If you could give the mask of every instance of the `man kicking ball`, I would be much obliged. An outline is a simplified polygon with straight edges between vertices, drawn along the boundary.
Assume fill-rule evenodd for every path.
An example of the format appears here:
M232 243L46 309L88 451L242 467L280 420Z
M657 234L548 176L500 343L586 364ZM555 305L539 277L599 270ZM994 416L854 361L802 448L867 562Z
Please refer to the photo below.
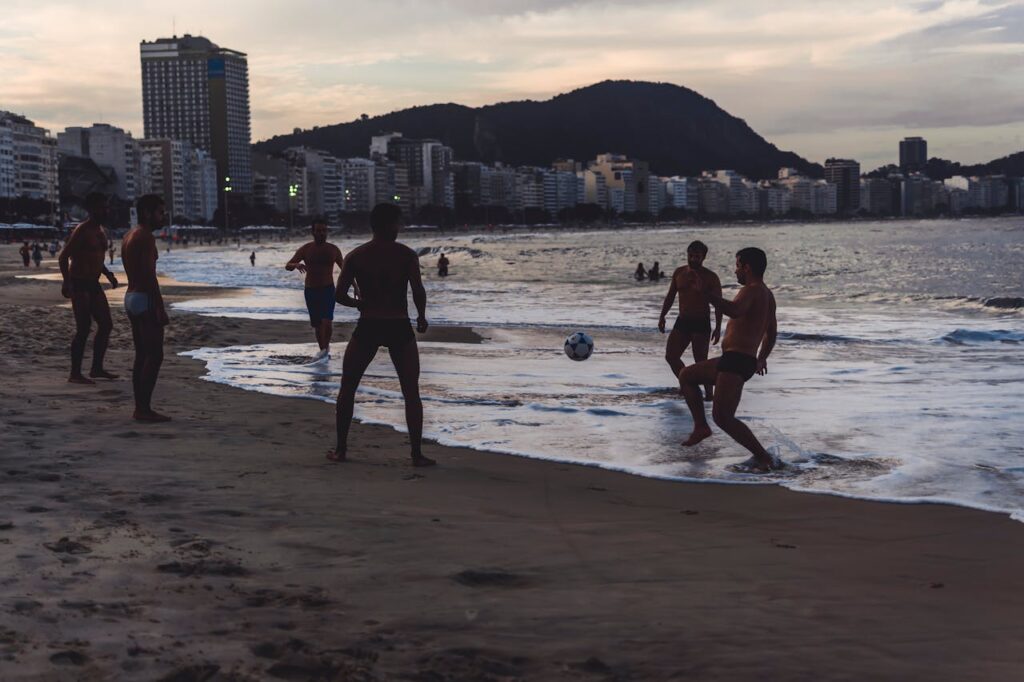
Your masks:
M335 303L334 266L343 267L343 257L340 249L327 241L328 226L324 219L315 219L310 229L314 240L301 246L284 267L289 271L297 270L305 275L305 300L310 319L310 323L314 330L319 349L312 362L316 362L329 357L330 343L332 337Z
M348 433L353 415L355 393L365 371L381 346L387 347L399 380L404 400L413 466L432 466L436 461L424 456L421 449L423 410L419 390L419 356L417 343L409 320L407 297L410 288L417 311L416 330L421 334L426 332L428 325L425 314L427 294L422 283L418 256L413 250L396 241L402 220L400 207L392 204L378 204L369 215L373 238L354 249L344 261L337 289L337 301L345 306L357 308L361 314L344 353L341 382L336 409L337 446L327 454L327 459L340 462L346 459ZM348 295L352 283L359 283L359 300Z
M699 385L714 384L713 419L718 426L753 454L749 460L729 468L742 473L766 473L782 468L784 463L768 453L747 426L735 416L745 382L755 374L764 375L767 370L767 360L776 342L777 328L775 298L762 279L767 266L766 254L760 248L748 247L737 252L735 274L742 287L732 301L725 300L717 293L703 289L700 279L694 272L689 286L701 289L710 304L730 318L722 344L723 356L686 366L679 374L680 387L693 418L695 428L683 446L693 446L713 434L706 421Z

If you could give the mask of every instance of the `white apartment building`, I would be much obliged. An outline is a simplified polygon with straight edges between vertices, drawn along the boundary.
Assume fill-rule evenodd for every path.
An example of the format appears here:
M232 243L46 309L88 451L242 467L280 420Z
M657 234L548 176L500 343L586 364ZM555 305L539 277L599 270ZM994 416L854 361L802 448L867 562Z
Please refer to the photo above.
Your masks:
M0 196L21 197L44 200L56 205L58 199L58 176L56 140L50 136L49 132L23 116L0 110L0 192Z
M552 170L545 170L543 176L543 208L554 217L562 210L568 208L573 208L577 202L577 178L575 172Z
M129 132L117 127L102 123L95 123L88 127L77 126L68 128L57 134L58 149L61 153L90 159L104 170L110 172L115 182L115 194L120 198L131 202L143 193L138 190L142 185L141 170L141 157L139 145Z
M168 219L183 218L187 220L208 222L212 220L218 205L219 192L217 163L212 155L184 141L147 139L137 141L140 159L140 176L147 177L139 186L138 195L153 193L163 197L169 213Z
M339 160L339 165L344 195L341 210L347 212L369 212L375 204L376 197L377 163L371 159L357 158L347 158Z
M699 207L699 184L696 178L674 176L666 179L667 205L679 209L683 209L689 212L696 213Z

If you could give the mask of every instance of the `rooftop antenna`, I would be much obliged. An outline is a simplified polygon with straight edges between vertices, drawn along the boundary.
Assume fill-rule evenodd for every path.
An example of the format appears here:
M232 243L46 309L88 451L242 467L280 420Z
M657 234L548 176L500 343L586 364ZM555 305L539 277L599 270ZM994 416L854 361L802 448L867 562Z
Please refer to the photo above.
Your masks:
M176 18L173 14L172 17L172 36L176 38Z

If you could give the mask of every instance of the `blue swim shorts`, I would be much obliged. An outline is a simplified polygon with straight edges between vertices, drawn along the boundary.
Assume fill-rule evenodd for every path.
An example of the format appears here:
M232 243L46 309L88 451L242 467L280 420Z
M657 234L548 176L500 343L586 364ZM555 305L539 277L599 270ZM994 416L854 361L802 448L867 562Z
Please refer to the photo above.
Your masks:
M327 285L322 287L306 288L304 291L305 300L310 319L311 326L316 327L324 320L334 320L335 300L335 285Z

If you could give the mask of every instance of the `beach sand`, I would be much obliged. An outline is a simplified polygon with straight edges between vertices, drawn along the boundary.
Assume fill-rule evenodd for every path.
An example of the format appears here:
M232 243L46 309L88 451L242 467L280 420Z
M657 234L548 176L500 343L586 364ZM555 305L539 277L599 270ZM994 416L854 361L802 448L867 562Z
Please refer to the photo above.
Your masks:
M66 384L72 318L54 282L12 280L21 270L14 247L0 247L0 641L0 679L10 680L707 680L1020 680L1024 671L1024 525L999 515L946 506L871 503L762 487L664 482L584 467L426 445L441 466L426 471L409 467L406 437L384 427L354 425L348 464L330 464L323 457L333 438L333 405L250 393L202 381L203 365L175 354L194 347L311 340L306 324L209 318L172 313L166 360L153 405L175 418L171 424L147 425L131 422L130 335L117 292L110 296L116 325L107 366L123 378L89 387ZM434 339L473 342L471 330L438 330ZM211 294L207 289L168 286L168 298Z

